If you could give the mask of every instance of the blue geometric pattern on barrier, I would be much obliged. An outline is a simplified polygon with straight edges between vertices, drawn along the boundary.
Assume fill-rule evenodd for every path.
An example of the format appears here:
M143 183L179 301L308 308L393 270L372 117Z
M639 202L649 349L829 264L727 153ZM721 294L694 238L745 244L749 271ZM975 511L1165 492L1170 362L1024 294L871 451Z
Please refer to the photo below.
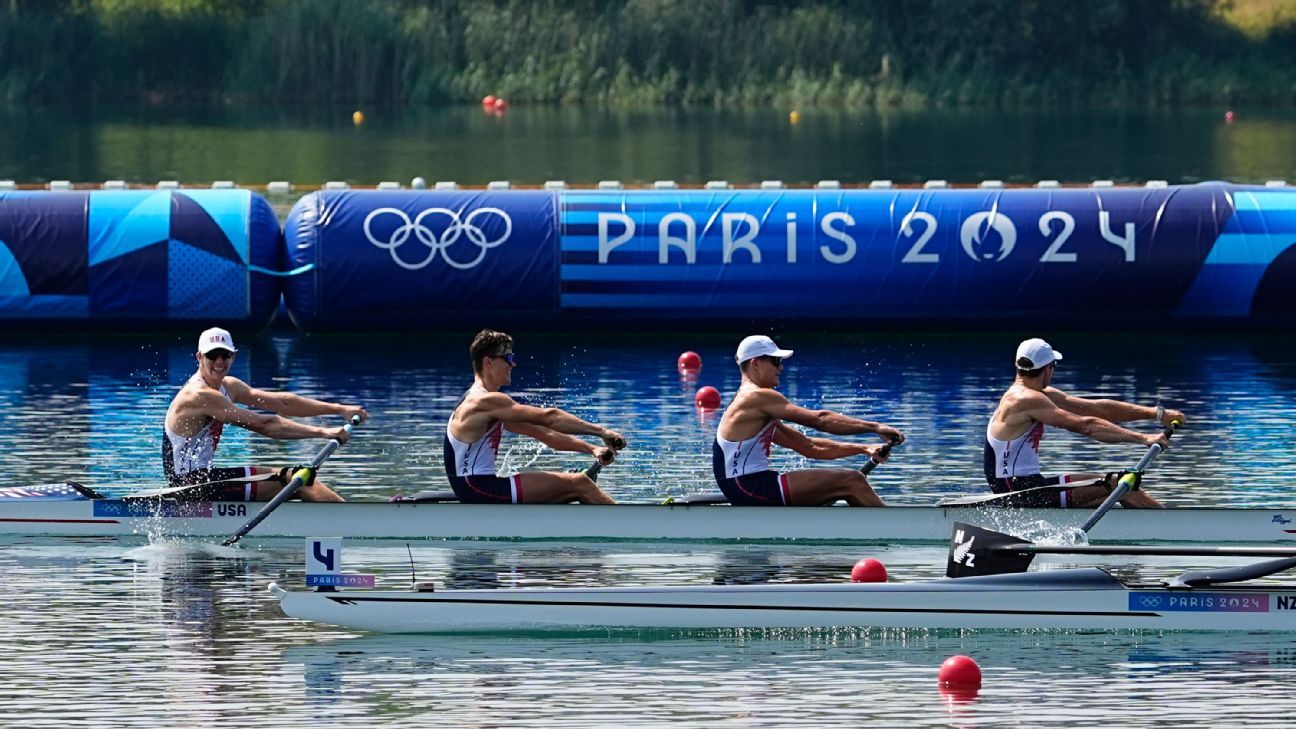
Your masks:
M249 192L243 190L241 195L221 194L221 191L186 191L174 193L169 233L169 237L219 257L242 264L246 264L248 256L247 205Z
M93 314L153 318L166 309L167 297L167 240L122 254L90 267L90 309Z
M0 240L0 296L24 297L31 295L26 279L18 263L3 240Z
M1191 287L1180 302L1177 312L1186 315L1247 316L1250 312L1257 288L1269 265L1296 242L1296 192L1235 191L1232 195L1235 211L1211 249Z
M242 264L194 247L184 242L171 240L167 252L168 280L167 311L169 318L241 318L248 315L248 301L246 296L233 296L235 292L246 290L247 272Z
M249 216L251 192L247 190L226 191L218 190L187 190L176 194L176 206L173 216L171 235L173 239L183 241L200 248L204 248L217 255L246 263L249 257L250 238L249 233Z
M88 245L89 265L94 266L164 241L170 238L171 192L125 191L91 196Z

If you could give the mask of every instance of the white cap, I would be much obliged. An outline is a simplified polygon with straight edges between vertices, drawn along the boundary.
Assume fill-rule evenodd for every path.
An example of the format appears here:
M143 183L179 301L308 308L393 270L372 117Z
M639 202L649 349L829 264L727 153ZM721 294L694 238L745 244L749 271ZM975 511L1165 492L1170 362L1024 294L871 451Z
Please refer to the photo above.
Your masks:
M751 359L762 356L773 356L781 358L792 357L793 351L778 348L770 337L762 335L747 336L739 345L736 354L736 361L740 364Z
M231 335L227 330L217 327L213 327L202 332L199 337L198 344L198 349L199 353L204 354L214 349L226 349L232 352L237 352Z
M1039 369L1063 358L1062 354L1051 347L1045 340L1038 338L1032 338L1021 342L1017 348L1015 364L1019 370L1032 370Z

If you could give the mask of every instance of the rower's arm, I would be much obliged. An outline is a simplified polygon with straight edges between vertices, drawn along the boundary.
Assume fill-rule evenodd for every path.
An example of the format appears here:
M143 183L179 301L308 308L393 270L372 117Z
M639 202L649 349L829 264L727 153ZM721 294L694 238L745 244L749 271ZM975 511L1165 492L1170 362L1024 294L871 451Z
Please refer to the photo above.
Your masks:
M1037 421L1077 433L1096 441L1106 443L1139 443L1147 445L1163 440L1163 436L1156 434L1144 434L1124 428L1101 417L1080 415L1054 405L1052 399L1040 392L1038 395L1023 403L1018 412Z
M876 448L859 444L846 443L824 438L810 437L781 422L776 427L773 439L775 444L788 448L805 457L820 460L831 460L856 455L871 455Z
M224 384L234 402L271 411L288 417L306 417L324 415L339 415L349 420L352 416L360 416L362 423L369 415L362 407L346 405L309 398L288 392L268 391L251 387L236 378L227 377Z
M319 438L336 439L345 444L349 435L345 428L324 428L301 423L276 415L255 412L237 406L216 392L205 392L199 395L198 410L204 414L226 424L236 425L268 437L281 440L295 440Z
M862 420L829 410L812 410L795 405L777 392L771 391L774 396L766 396L767 402L761 404L761 410L768 415L781 421L790 421L823 432L835 435L850 435L872 433L897 444L903 442L904 436L901 431L877 422Z
M519 424L539 426L560 434L577 435L592 435L601 438L609 445L618 449L625 448L625 439L617 432L602 426L585 421L556 407L539 408L518 403L504 393L492 393L481 398L479 402L479 410L491 418L501 421L508 427Z
M1059 408L1080 416L1095 417L1114 422L1127 422L1143 420L1159 420L1165 425L1176 420L1182 424L1185 420L1183 413L1177 410L1169 409L1160 410L1156 407L1142 406L1111 399L1090 399L1070 395L1050 386L1044 390L1044 394Z
M551 429L536 425L525 423L505 423L504 427L509 431L530 437L557 451L575 452L595 455L596 447L572 435L561 433Z

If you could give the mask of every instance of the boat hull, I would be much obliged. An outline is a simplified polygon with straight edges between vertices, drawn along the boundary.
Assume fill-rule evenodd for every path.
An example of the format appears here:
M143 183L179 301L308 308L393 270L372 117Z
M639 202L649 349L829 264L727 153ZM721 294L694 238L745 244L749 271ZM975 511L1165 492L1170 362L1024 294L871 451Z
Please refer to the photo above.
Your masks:
M701 541L770 541L793 540L852 543L948 540L955 521L970 522L1001 531L1019 533L1038 522L1076 528L1089 513L1082 510L977 508L903 506L880 509L844 507L755 507L630 504L610 506L586 505L475 505L452 503L402 503L356 502L337 504L289 502L280 506L253 532L252 537L305 537L325 534L368 539L658 540ZM28 535L105 536L140 534L175 536L229 536L259 510L262 504L231 502L125 502L116 500L35 500L0 500L0 533ZM1106 541L1141 541L1275 543L1296 541L1296 509L1181 508L1151 511L1115 509L1090 532L1091 539Z
M689 629L866 627L893 628L1200 630L1213 631L1296 631L1296 589L1258 587L1170 590L1154 587L1128 587L1096 567L1049 572L911 583L803 585L799 584L677 587L456 590L437 592L396 592L374 591L314 592L287 591L271 586L287 616L359 630L392 633L456 633L604 629Z

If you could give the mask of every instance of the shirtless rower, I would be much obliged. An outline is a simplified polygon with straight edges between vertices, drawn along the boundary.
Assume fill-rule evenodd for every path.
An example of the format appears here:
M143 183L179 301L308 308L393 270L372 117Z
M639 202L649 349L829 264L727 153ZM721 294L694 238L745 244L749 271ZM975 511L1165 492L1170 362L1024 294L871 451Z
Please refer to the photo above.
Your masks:
M1015 358L1016 378L1001 399L987 426L983 463L986 480L995 493L1007 493L1044 486L1076 484L1074 488L1031 492L1014 505L1036 507L1089 507L1101 503L1111 491L1121 474L1075 473L1049 477L1041 475L1039 448L1046 424L1078 433L1098 442L1169 446L1165 434L1145 434L1124 428L1115 423L1142 420L1155 420L1168 427L1172 421L1185 422L1185 415L1178 410L1141 406L1110 399L1090 399L1069 395L1051 386L1057 361L1063 356L1042 339L1034 338L1020 342ZM1131 490L1120 499L1125 507L1162 508L1161 504L1143 490Z
M368 416L364 408L317 400L289 393L255 389L229 373L237 354L231 334L226 329L210 328L200 334L196 356L198 368L172 400L164 420L163 463L168 482L173 486L189 486L203 483L229 482L212 497L221 500L269 501L291 480L292 467L277 469L263 466L214 467L213 463L224 425L233 424L277 440L335 439L344 444L350 435L344 427L326 428L299 423L282 416L298 417L336 415L348 420L357 414L363 422ZM312 484L302 486L295 494L305 501L340 501L344 500L317 478ZM240 408L236 404L274 411L273 415ZM239 479L261 476L247 481Z
M835 435L873 433L897 445L905 440L900 430L827 410L811 410L795 405L777 390L785 358L791 357L794 351L780 349L768 336L758 335L744 338L735 353L742 377L740 388L720 420L713 448L713 469L718 486L733 505L824 505L843 499L851 506L885 506L860 471L851 469L809 469L780 474L770 469L769 456L772 443L788 448L808 458L828 460L861 454L885 461L882 445L871 446L808 436L781 422L785 420Z
M451 486L460 501L466 503L568 503L614 504L614 500L584 473L564 473L535 471L497 476L495 462L504 430L531 437L556 450L592 454L604 465L613 462L616 451L625 447L626 441L620 434L605 427L587 422L556 407L542 408L519 404L500 390L511 383L511 372L516 365L512 337L500 331L482 330L472 341L469 352L474 372L474 382L448 419L444 444L445 469ZM603 439L604 446L593 446L574 435L592 435Z

